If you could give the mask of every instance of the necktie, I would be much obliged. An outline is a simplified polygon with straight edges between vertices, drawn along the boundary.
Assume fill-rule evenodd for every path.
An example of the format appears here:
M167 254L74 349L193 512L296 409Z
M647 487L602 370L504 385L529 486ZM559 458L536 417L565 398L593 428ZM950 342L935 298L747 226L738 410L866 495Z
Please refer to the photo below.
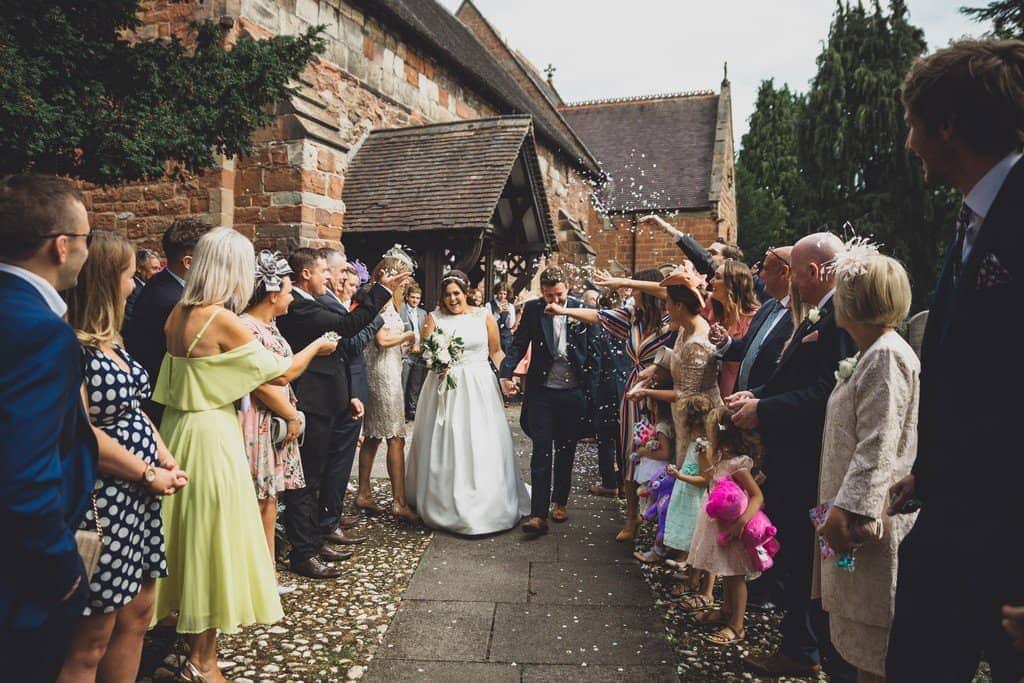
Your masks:
M969 206L964 202L961 207L957 217L954 236L953 255L953 275L954 283L958 282L961 273L963 257L962 256L965 238L969 223L973 213Z
M772 303L772 308L761 325L746 352L740 366L735 387L736 391L746 390L748 387L749 375L766 337L775 326L779 312L783 308L777 300Z

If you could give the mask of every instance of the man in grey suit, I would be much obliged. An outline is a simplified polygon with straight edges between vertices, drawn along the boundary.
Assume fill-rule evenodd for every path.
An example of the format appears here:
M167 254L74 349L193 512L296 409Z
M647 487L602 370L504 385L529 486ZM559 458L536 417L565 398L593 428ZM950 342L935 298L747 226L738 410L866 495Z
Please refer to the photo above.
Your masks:
M421 288L417 284L413 283L408 286L405 295L405 301L400 311L400 316L407 331L413 331L415 335L415 341L405 354L403 362L402 384L404 392L405 417L408 422L414 419L419 395L426 373L426 367L422 360L421 338L420 334L426 319L426 311L419 307L422 296Z

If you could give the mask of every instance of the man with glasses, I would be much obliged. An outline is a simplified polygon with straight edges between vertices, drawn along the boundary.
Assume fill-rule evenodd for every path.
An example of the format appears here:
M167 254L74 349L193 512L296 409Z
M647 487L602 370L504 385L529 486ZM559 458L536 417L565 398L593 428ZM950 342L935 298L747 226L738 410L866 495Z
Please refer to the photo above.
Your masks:
M0 328L3 332L4 353L0 354L0 509L0 528L5 529L6 557L0 578L0 670L6 680L54 681L65 658L75 623L79 619L90 589L73 535L84 515L96 476L97 446L81 399L81 349L73 330L63 319L67 307L57 292L74 286L88 253L91 232L82 196L73 183L55 176L15 175L0 181Z

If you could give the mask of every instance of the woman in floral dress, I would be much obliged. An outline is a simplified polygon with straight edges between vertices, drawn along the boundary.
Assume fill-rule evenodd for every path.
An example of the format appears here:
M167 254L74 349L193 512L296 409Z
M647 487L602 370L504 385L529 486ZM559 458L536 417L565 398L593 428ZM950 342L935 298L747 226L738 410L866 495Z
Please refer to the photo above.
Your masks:
M264 384L256 389L243 403L239 411L249 464L259 504L263 526L272 558L275 550L276 500L281 491L305 487L298 442L305 418L296 408L297 400L290 386ZM289 263L279 254L264 250L257 255L254 293L246 312L239 317L265 348L281 357L292 357L291 347L278 330L274 321L277 316L285 314L293 298ZM287 431L283 441L277 444L273 441L272 420L276 416L286 421Z

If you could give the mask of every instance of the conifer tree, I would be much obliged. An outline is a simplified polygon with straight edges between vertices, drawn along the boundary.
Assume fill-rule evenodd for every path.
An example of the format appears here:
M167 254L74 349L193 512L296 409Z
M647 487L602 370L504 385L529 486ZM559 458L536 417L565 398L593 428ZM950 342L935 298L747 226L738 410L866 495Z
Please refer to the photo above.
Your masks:
M1024 38L1024 0L993 0L983 7L961 7L960 12L980 22L991 21L993 25L992 36L998 38Z
M738 213L741 226L740 237L744 251L753 259L764 253L766 247L791 244L802 231L802 181L797 156L797 127L803 102L801 97L792 92L786 84L777 89L771 78L760 84L754 113L750 116L748 132L744 135L736 164Z
M259 41L244 37L226 50L224 27L210 22L192 25L195 40L187 46L177 40L133 41L131 31L138 26L139 0L103 0L87 3L73 3L60 0L0 1L0 174L28 169L71 176L104 185L163 175L169 160L192 172L213 166L217 154L234 155L251 151L251 133L273 121L269 106L289 95L289 84L325 45L315 28L300 36L285 36Z

